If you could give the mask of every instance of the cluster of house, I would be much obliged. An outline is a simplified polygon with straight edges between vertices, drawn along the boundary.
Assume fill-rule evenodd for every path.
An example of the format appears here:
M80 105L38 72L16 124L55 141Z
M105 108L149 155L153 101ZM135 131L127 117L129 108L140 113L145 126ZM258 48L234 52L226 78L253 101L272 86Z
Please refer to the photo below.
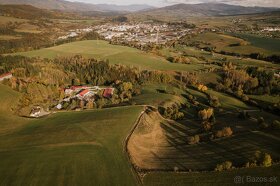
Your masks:
M9 79L13 77L12 73L7 73L0 75L0 81L2 81L6 79Z
M69 88L66 88L64 91L65 97L62 102L57 105L56 108L60 110L62 107L63 102L70 102L72 98L73 99L77 99L85 101L95 101L96 97L96 95L101 95L105 98L110 98L113 96L114 92L114 88L108 87L90 86L73 86Z
M73 30L69 30L69 31L70 32L65 35L58 37L58 40L64 40L70 38L76 37L81 34L85 33L89 33L89 32L93 31L93 28L89 27L88 28L80 29Z
M136 42L143 45L150 43L164 44L169 41L177 39L189 33L193 33L193 29L189 29L185 28L181 25L156 24L154 23L124 23L120 24L108 23L107 24L95 26L93 28L98 34L102 36L107 40L118 39L119 41L132 42Z
M268 27L264 28L260 31L263 32L275 32L280 31L280 28L278 27Z

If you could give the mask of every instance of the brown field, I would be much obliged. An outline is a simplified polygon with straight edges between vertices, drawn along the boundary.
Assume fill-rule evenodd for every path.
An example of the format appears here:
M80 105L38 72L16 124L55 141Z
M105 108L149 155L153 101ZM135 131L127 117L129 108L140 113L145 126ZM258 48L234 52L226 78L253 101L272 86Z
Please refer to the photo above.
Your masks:
M20 23L23 22L27 22L27 20L25 19L21 19L12 17L0 16L0 26L2 24L6 24L10 22L14 22L12 23L16 22Z
M21 39L21 36L5 35L0 35L0 40L10 40Z
M187 141L187 137L198 133L200 123L197 121L188 119L180 122L176 122L163 119L157 112L151 111L148 113L146 112L142 117L137 127L131 137L128 143L128 148L133 164L141 170L168 170L172 171L176 167L183 171L194 170L198 171L207 170L213 170L217 164L226 161L232 161L236 165L243 165L250 160L256 150L260 150L271 154L273 158L279 158L280 154L277 148L280 141L280 138L276 136L263 131L257 131L258 128L255 121L251 120L242 120L238 118L236 114L225 113L218 116L217 128L221 128L230 125L235 134L231 137L222 139L217 139L210 141L202 141L196 145L188 145Z

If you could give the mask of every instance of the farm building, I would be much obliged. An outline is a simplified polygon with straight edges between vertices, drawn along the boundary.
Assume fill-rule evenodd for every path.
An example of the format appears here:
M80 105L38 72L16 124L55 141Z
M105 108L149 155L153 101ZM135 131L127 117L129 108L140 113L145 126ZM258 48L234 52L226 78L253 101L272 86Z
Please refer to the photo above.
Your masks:
M8 79L12 78L12 73L7 73L0 75L0 81L3 81L4 79Z
M114 92L114 88L105 88L103 93L103 97L107 98L111 98Z

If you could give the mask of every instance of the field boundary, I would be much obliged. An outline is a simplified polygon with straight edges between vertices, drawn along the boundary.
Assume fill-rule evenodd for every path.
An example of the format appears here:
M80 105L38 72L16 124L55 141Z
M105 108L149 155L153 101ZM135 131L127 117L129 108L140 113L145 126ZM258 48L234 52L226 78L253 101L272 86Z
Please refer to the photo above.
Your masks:
M137 185L138 184L142 185L143 183L143 179L142 181L141 177L138 172L136 166L132 163L131 158L131 156L128 150L128 142L133 133L137 127L139 123L139 122L145 113L146 109L147 109L145 105L140 105L144 107L144 109L139 115L131 129L128 135L125 139L123 143L124 145L123 144L124 150L123 148L124 153L126 156L128 160L130 165L131 165L131 170L137 181Z

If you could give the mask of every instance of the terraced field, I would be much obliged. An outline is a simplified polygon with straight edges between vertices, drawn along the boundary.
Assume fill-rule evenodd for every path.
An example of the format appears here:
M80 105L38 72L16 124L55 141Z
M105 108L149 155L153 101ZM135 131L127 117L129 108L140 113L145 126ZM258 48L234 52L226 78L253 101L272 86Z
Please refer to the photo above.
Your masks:
M202 142L196 145L188 145L187 141L187 137L195 134L199 129L199 124L193 120L186 120L187 122L180 123L163 119L157 112L151 111L143 115L137 127L131 137L128 144L128 149L131 155L132 162L139 168L145 170L167 170L172 171L176 167L182 171L194 170L197 171L205 170L209 171L214 170L217 164L227 161L231 161L236 165L242 165L249 161L256 150L259 150L270 153L273 157L280 158L280 152L276 150L279 146L280 138L272 135L268 135L263 132L253 132L254 127L250 130L244 131L226 139L217 139L212 141ZM237 124L245 128L255 126L254 122L250 121L243 122L240 120L232 118L233 122L229 122L225 125L232 127L235 132L236 130Z
M163 70L170 71L194 71L206 68L202 65L196 64L188 64L190 65L170 63L163 58L152 54L146 53L136 49L123 46L114 45L110 45L108 42L99 40L90 40L88 41L82 41L65 44L59 46L38 50L27 52L18 53L16 54L32 57L52 58L64 56L82 55L88 57L104 60L108 59L111 64L121 64L131 66L138 67L142 69Z

